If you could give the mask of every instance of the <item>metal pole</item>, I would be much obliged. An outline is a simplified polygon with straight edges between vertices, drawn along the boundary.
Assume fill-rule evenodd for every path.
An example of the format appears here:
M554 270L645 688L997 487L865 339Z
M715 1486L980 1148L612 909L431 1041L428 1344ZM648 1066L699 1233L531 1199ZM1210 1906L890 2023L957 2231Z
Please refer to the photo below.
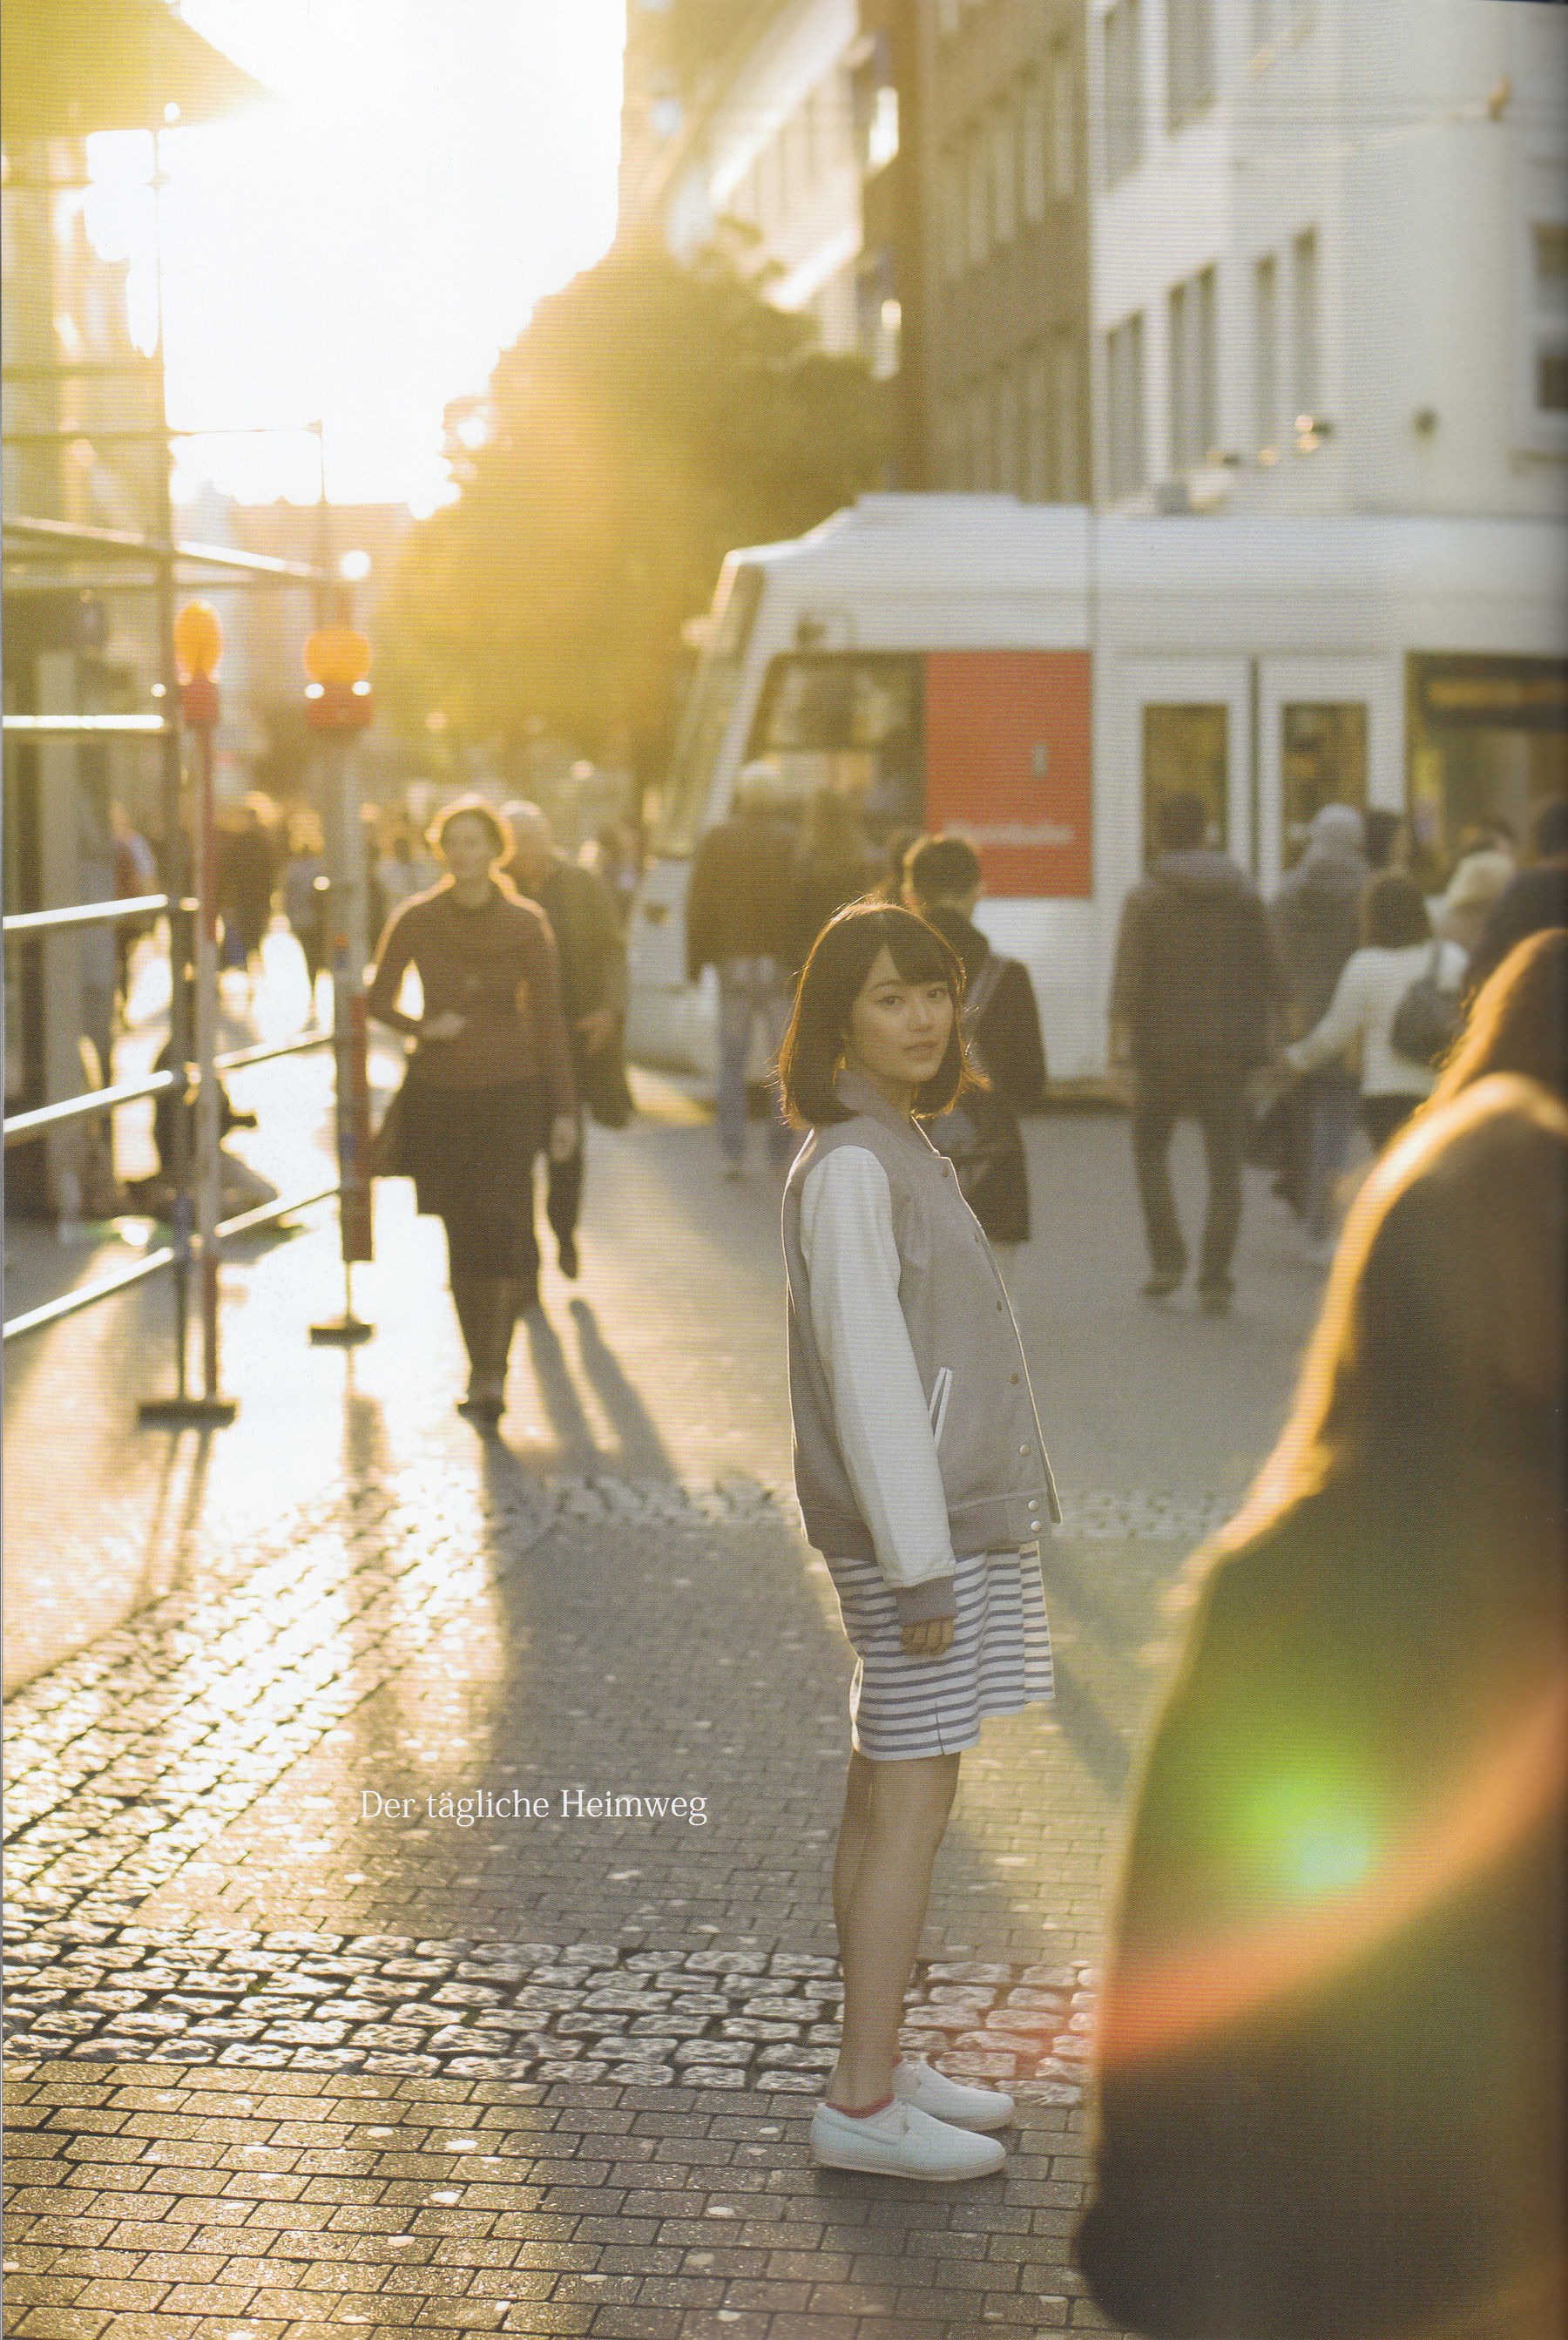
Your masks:
M186 1403L192 1215L187 1116L183 1097L184 1068L191 1060L190 997L185 974L190 954L189 917L180 906L188 887L182 829L183 734L177 725L178 674L174 643L174 589L173 558L160 558L156 567L156 615L163 714L166 727L162 747L161 809L164 858L163 887L171 898L168 915L171 988L170 1029L171 1061L182 1087L173 1119L172 1159L164 1165L173 1188L172 1220L174 1234L173 1290L176 1404ZM167 426L163 234L163 186L160 134L154 133L155 342L154 354L154 382L158 420ZM155 531L160 543L172 547L174 536L170 445L166 439L155 469Z
M199 904L196 959L196 1060L200 1076L196 1108L196 1186L197 1232L202 1274L202 1344L204 1399L211 1404L218 1392L218 1226L221 1185L218 1078L216 1072L217 923L212 724L203 722L197 730L199 800L196 824L195 889Z
M354 1315L352 1294L352 1261L369 1254L361 1221L365 1206L363 1183L368 1150L363 1072L365 1026L362 986L366 955L363 861L359 817L347 738L341 730L323 734L325 830L329 857L329 937L332 982L336 1134L339 1167L340 1232L344 1277L344 1309L341 1318L311 1324L309 1338L313 1344L354 1345L372 1336L373 1326Z

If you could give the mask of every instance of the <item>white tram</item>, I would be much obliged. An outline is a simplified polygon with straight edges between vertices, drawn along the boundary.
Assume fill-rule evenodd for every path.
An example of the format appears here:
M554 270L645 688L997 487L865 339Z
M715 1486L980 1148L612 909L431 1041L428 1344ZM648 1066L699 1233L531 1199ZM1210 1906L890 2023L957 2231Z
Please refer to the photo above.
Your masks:
M684 904L690 854L703 829L726 817L742 765L766 762L790 802L826 784L851 793L874 843L900 825L966 835L979 852L987 884L978 919L997 947L1027 963L1039 1000L1053 1080L1093 1080L1105 1070L1106 999L1120 904L1144 867L1155 804L1177 787L1208 804L1212 833L1271 893L1317 806L1335 799L1401 816L1434 874L1465 821L1500 813L1523 838L1534 798L1568 789L1568 539L1557 522L1465 517L1110 517L999 495L869 494L796 541L733 552L721 574L631 923L630 1051L638 1061L705 1073L714 1059L714 981L686 982Z

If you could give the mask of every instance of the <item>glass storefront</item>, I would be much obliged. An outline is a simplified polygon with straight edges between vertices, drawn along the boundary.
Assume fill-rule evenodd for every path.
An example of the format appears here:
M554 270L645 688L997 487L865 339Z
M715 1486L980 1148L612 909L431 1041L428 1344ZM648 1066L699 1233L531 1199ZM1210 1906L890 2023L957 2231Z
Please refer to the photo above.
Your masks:
M1208 845L1224 850L1228 846L1229 708L1226 703L1145 703L1142 711L1143 818L1146 861L1158 853L1157 812L1161 800L1181 792L1198 796L1206 809L1206 835Z
M1368 709L1365 701L1285 702L1279 708L1283 867L1291 868L1303 854L1312 818L1325 805L1335 802L1365 810L1367 785Z
M1481 822L1503 821L1521 848L1527 844L1535 806L1545 798L1568 794L1568 660L1469 654L1412 654L1407 662L1409 799L1413 849L1421 866L1439 881L1451 863L1464 830Z

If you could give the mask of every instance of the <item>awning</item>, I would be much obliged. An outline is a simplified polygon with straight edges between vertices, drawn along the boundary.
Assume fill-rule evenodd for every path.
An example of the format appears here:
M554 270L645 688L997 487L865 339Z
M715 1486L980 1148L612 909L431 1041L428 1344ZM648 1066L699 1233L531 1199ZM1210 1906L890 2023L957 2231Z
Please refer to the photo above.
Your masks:
M103 131L209 123L273 95L157 0L3 0L0 16L5 69L0 83L0 128L7 145L32 139L85 135Z

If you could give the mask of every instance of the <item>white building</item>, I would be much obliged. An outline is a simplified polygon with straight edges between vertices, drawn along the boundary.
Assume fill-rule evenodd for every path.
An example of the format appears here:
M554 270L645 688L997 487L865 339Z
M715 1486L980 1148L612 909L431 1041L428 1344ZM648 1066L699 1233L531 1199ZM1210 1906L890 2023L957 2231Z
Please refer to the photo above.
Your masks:
M1272 511L1558 513L1568 483L1568 20L1541 0L1089 0L1089 132L1096 152L1092 250L1097 501Z
M859 346L856 269L861 248L861 154L856 133L852 71L860 39L857 0L786 0L728 55L717 58L701 88L683 104L665 99L670 153L663 167L647 168L623 207L621 231L653 224L674 256L688 261L714 239L724 221L739 221L756 233L756 259L774 271L768 295L782 310L814 313L829 351L842 353Z

